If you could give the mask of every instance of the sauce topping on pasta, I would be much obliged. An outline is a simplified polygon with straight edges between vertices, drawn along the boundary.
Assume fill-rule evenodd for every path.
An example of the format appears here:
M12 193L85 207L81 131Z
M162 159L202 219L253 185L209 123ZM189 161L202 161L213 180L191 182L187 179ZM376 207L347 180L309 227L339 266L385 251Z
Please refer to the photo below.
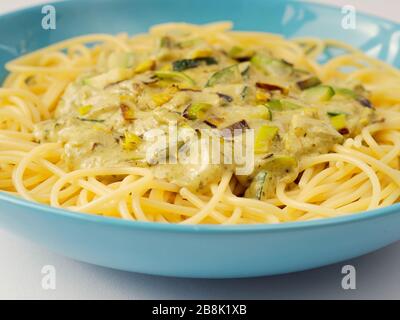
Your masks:
M157 128L169 135L169 124L174 123L177 128L177 153L184 157L184 151L201 139L201 129L211 129L224 140L224 131L234 128L254 129L254 168L250 174L235 176L243 187L245 197L265 199L274 195L276 184L280 179L290 183L299 175L299 163L311 155L327 153L337 144L360 133L363 127L370 123L374 115L374 109L369 99L369 93L358 83L322 83L312 66L291 60L287 53L281 55L260 43L248 45L241 40L239 32L236 42L226 42L222 39L207 39L190 32L168 28L162 32L155 31L142 37L144 45L130 52L121 52L116 49L102 52L94 69L81 75L68 86L56 108L54 118L37 124L35 128L35 138L41 142L63 142L66 160L73 169L82 168L110 167L131 165L151 168L156 177L195 191L207 190L210 184L219 182L225 170L234 170L235 164L190 164L184 163L162 164L156 159L163 150L144 138L147 131ZM150 149L154 150L150 158L145 156ZM184 131L192 134L180 134Z

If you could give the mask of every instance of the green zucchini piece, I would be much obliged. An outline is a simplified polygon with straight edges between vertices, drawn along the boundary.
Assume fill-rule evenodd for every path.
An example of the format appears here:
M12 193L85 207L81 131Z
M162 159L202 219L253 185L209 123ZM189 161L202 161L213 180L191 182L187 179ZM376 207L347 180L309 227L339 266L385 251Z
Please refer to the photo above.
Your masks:
M271 143L278 133L279 129L275 126L263 125L258 129L256 133L255 138L254 150L256 154L259 154L268 152Z
M208 103L194 103L185 109L185 110L183 114L184 117L190 120L198 120L196 119L204 120L206 116L207 111L212 107L212 105Z
M267 176L267 172L263 171L259 173L256 175L255 180L256 194L255 192L256 199L261 200L261 199L263 195L264 188Z
M335 94L351 98L356 99L357 97L357 95L353 90L345 88L334 88Z
M283 107L281 101L282 100L272 99L266 105L269 110L280 111L284 110L283 109Z
M231 48L231 49L228 53L228 55L229 57L238 61L249 61L254 55L254 51L252 50L247 49L237 46L235 46Z
M346 119L346 114L344 114L342 113L331 117L330 120L332 125L335 129L339 131L341 129L346 128L347 124Z
M256 68L260 70L268 73L268 70L266 70L266 66L270 63L271 63L272 59L266 56L258 54L254 55L250 61Z
M339 115L344 114L346 113L340 112L334 112L328 111L327 114L329 117L333 117Z
M270 70L272 74L280 76L288 76L293 72L293 68L292 65L283 60L279 60L275 59L270 63L269 70Z
M223 69L213 74L206 84L206 87L211 87L217 84L226 83L237 83L241 81L242 80L242 76L238 64L236 64L229 67Z
M335 94L335 92L333 88L329 86L323 85L318 85L320 86L313 87L304 91L303 90L303 95L304 99L310 102L320 102L329 101Z
M197 60L193 59L181 59L183 60L179 60L175 61L172 63L173 71L177 71L180 72L189 69L198 67L200 64Z
M202 58L188 59L184 59L175 61L172 63L173 69L173 71L177 71L180 72L188 69L195 68L199 66L203 63L207 65L214 65L218 63L213 57L200 57Z
M284 110L294 110L302 108L302 106L292 102L288 100L284 100L286 99L282 100L281 99L281 103Z
M264 73L268 75L270 74L278 76L289 76L293 71L293 66L289 63L283 60L275 59L270 58L262 55L256 55L254 56L253 56L251 60L250 60L253 65Z
M266 171L260 171L254 178L249 187L246 191L246 197L254 198L260 201L263 197L266 182L268 174Z
M266 105L270 110L279 111L291 110L295 110L303 107L286 99L276 100L278 99L271 99Z
M281 173L287 172L296 167L297 167L297 161L294 157L286 155L274 155L273 157L269 158L265 164L263 166L264 169L268 171L275 172L283 172Z
M256 112L257 118L260 119L268 120L272 120L272 113L270 109L264 105L259 105L254 107L255 109L256 107L259 111Z
M195 60L201 63L202 62L206 64L207 65L213 65L218 64L218 62L215 58L211 57L197 57L199 58L195 58Z
M183 72L169 71L156 71L155 74L156 77L163 80L167 80L174 81L183 82L191 85L195 85L195 81L190 77L184 73Z

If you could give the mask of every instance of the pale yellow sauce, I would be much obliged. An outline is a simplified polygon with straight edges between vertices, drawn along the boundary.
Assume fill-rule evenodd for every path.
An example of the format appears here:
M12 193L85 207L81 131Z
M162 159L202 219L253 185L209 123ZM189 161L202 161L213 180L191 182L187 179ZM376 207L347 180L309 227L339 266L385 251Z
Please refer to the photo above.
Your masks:
M302 66L292 66L284 63L284 67L268 74L253 62L228 56L232 48L222 48L197 39L191 43L186 43L178 36L170 36L155 43L152 52L136 54L121 58L117 52L112 58L115 65L100 68L92 73L83 75L68 86L58 105L53 119L36 125L35 136L40 141L56 141L64 143L65 157L72 168L90 168L104 166L112 167L126 165L151 167L157 177L194 190L206 190L211 183L219 181L224 170L234 170L234 165L217 164L211 165L195 164L149 164L145 158L146 151L155 146L143 139L144 133L156 128L168 132L168 124L176 121L178 128L193 129L194 136L178 144L178 150L186 143L190 145L197 136L195 129L211 129L208 119L218 131L242 120L257 133L262 126L277 128L277 134L269 141L265 141L264 151L255 153L255 169L250 175L236 177L247 191L245 195L249 197L265 198L271 196L278 179L294 180L298 174L298 164L309 155L329 152L334 144L343 142L344 138L358 134L371 120L373 109L367 107L349 95L336 93L324 101L310 101L297 83L314 75L302 69ZM200 58L198 66L181 71L193 81L178 78L168 79L156 75L158 71L171 72L175 61L205 57L213 59L210 64ZM185 114L190 106L200 103L210 105L202 119L189 120ZM267 172L261 196L257 192L253 179L261 171ZM238 68L207 86L215 73L235 64ZM345 130L336 129L332 118L342 113L345 120ZM291 108L283 107L281 111L270 107L268 103L275 100L288 102ZM273 84L281 88L276 90L257 87L257 83ZM138 143L126 145L127 134L139 137ZM280 57L271 57L269 52L258 48L257 55L278 59ZM250 52L248 59L256 53ZM286 157L283 162L279 158Z

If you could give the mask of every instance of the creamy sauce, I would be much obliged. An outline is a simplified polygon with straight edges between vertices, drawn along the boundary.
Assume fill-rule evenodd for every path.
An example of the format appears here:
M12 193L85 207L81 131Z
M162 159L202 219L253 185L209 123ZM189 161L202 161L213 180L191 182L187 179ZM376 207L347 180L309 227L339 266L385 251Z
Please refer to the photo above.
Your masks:
M178 127L178 142L176 148L181 152L198 141L198 129L224 129L240 122L255 131L255 165L252 174L237 177L243 188L247 197L262 199L272 196L278 179L294 180L298 174L299 163L309 155L328 153L335 144L343 142L344 138L356 135L371 121L373 111L367 98L368 93L356 85L346 89L321 85L311 72L274 57L266 50L255 47L253 51L236 48L223 48L198 39L192 39L187 35L168 35L156 41L151 51L132 54L110 53L105 64L100 63L94 71L81 76L68 86L55 111L54 119L37 124L34 135L40 142L55 141L63 143L66 159L73 169L82 168L125 166L143 166L152 168L157 177L197 191L207 190L210 184L219 181L224 170L233 170L236 165L212 164L160 164L156 159L163 150L144 138L147 131L157 128L168 134L168 123L176 123ZM193 136L183 138L179 136L180 129L192 130ZM145 156L149 150L154 150L151 164Z

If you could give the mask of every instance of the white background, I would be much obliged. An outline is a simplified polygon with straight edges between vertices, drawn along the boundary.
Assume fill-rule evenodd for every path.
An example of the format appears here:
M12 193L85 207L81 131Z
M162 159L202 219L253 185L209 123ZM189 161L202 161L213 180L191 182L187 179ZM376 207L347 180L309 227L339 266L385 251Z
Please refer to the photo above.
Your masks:
M294 299L400 299L400 242L369 255L343 263L309 271L281 276L234 280L201 280L166 278L142 275L112 270L74 261L52 253L0 229L0 298L5 299L134 299ZM400 0L319 0L318 2L340 5L350 4L355 5L356 9L399 21ZM354 265L357 271L357 290L344 291L341 287L341 267L346 264ZM41 270L44 265L55 265L57 272L57 288L53 291L46 291L41 288ZM0 0L0 13L31 5L47 2L42 0Z

